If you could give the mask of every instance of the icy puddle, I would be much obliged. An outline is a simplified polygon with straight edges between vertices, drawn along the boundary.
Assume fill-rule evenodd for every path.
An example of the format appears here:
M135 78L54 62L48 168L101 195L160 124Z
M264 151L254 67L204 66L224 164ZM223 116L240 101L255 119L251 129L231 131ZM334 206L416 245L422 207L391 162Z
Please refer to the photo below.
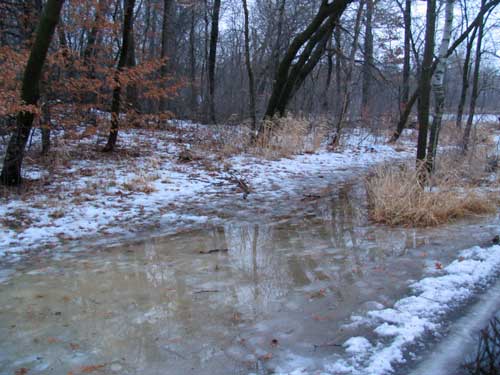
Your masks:
M117 246L62 253L54 257L37 256L0 271L0 374L195 374L342 373L340 364L333 370L332 364L347 358L352 347L341 346L350 338L363 336L370 340L375 336L372 330L362 325L352 324L351 317L391 307L399 300L414 293L409 285L428 276L439 276L445 266L459 257L459 250L489 241L497 233L498 219L486 219L429 230L394 229L368 224L364 193L361 185L344 185L329 199L306 198L297 215L275 223L258 224L258 217L249 218L249 222L229 222L223 226ZM365 358L359 358L359 374L368 365ZM361 351L365 342L358 340L357 344ZM355 371L346 367L347 374Z

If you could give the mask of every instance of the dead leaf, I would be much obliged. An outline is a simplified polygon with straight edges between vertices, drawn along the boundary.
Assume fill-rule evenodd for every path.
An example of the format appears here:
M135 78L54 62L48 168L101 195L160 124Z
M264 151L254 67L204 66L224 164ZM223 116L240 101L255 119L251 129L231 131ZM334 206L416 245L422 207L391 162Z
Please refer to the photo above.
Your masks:
M84 366L80 368L80 372L85 373L89 373L97 371L107 366L105 365L107 364L99 364L97 365L92 365Z
M439 262L437 262L436 261L435 266L437 270L441 270L443 269L443 265Z
M273 356L273 354L272 353L268 353L266 354L261 356L260 359L263 360L270 360Z

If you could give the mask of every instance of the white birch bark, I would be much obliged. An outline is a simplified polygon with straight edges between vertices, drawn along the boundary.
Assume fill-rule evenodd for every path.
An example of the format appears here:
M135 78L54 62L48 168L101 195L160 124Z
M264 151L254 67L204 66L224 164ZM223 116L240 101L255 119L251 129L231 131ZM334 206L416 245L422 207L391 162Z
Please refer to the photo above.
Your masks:
M428 155L428 161L431 171L434 167L434 160L436 156L439 135L443 114L443 110L445 98L444 81L447 64L447 54L450 43L453 25L454 8L455 0L446 0L444 26L442 38L439 50L438 63L436 70L433 77L432 87L434 98L434 110L430 136Z

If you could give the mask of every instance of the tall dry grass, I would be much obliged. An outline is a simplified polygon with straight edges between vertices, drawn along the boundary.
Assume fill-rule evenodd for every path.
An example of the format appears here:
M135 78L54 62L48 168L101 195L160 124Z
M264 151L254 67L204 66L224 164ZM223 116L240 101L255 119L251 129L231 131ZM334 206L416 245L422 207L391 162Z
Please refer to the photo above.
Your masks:
M207 153L214 153L223 158L249 153L257 157L267 159L278 159L304 153L314 153L319 149L326 136L328 129L326 121L319 119L312 119L305 117L288 115L287 117L265 120L260 123L261 131L257 139L253 139L249 124L220 125L211 127L201 128L192 143L194 152Z
M303 117L294 117L289 115L287 117L264 120L262 124L261 133L257 140L251 147L251 151L254 155L268 159L277 159L303 153L315 153L320 147L322 142L325 138L327 133L327 126L325 122L321 120L313 120Z
M455 164L447 163L446 168L438 171L430 180L430 187L423 188L419 183L418 174L414 166L410 165L396 166L383 166L376 169L374 174L368 178L366 183L371 217L374 221L390 225L417 226L434 226L462 218L496 213L497 209L496 202L492 195L476 188L468 181L464 179L458 166L460 164L457 160Z

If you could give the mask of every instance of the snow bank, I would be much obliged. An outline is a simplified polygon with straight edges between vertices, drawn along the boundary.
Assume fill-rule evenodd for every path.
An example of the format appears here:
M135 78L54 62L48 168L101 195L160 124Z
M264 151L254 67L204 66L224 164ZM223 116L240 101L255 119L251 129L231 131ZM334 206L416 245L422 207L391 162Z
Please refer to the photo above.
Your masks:
M327 372L333 374L378 375L393 373L395 365L405 363L410 345L416 344L428 333L438 333L443 324L447 313L456 308L473 295L477 288L484 286L495 277L500 265L500 245L487 248L475 247L461 252L460 257L442 270L440 275L425 278L411 285L411 289L415 294L400 300L391 308L370 311L362 318L362 324L371 328L373 337L369 339L364 337L352 337L344 343L346 357L338 360L327 367ZM360 325L360 317L353 317L356 325Z

